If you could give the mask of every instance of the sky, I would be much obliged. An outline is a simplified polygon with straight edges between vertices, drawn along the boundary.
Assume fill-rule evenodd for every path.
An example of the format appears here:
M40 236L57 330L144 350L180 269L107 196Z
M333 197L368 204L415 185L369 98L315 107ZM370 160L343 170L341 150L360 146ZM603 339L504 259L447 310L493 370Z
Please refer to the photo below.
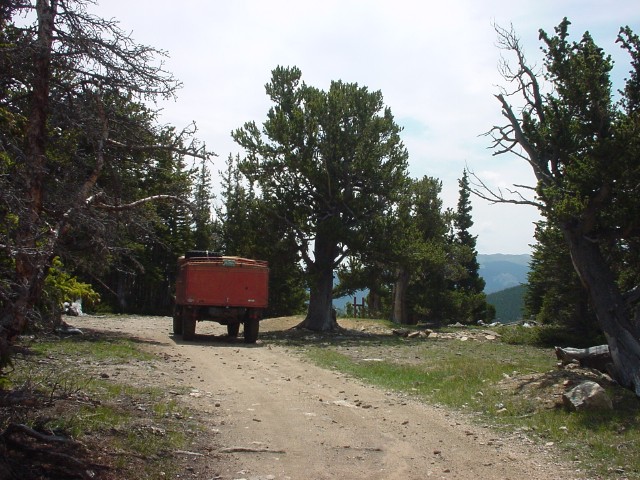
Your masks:
M271 105L264 88L276 66L298 66L306 83L327 91L333 79L381 91L385 102L403 130L402 139L409 153L409 173L413 178L435 177L443 181L442 197L445 207L455 208L463 169L467 168L494 189L535 182L531 169L522 159L506 155L492 156L489 137L483 136L492 126L505 124L495 95L505 83L497 69L502 54L496 45L495 25L513 28L520 38L529 62L540 67L539 28L551 33L566 15L572 23L569 37L577 41L586 30L615 59L614 86L628 75L629 63L615 42L620 26L629 25L636 33L640 32L640 7L636 0L444 0L327 0L320 2L283 0L100 0L98 5L89 9L102 17L116 19L137 43L146 44L167 52L166 67L183 85L176 99L158 104L162 110L161 121L181 128L195 120L199 130L197 136L218 155L210 165L215 189L228 156L244 153L232 140L230 133L250 120L261 126ZM477 235L478 253L526 254L531 252L535 223L540 217L534 207L490 203L472 196L473 235Z

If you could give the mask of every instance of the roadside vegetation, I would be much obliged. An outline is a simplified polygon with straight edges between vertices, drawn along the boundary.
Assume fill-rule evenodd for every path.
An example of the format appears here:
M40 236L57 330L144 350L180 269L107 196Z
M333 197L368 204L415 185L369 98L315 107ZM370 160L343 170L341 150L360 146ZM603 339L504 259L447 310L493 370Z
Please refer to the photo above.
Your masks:
M163 388L148 385L148 381L136 382L136 376L153 369L154 357L142 351L139 344L129 339L102 335L86 334L64 339L53 337L31 341L16 358L13 372L5 377L0 404L1 451L5 461L0 472L0 478L36 479L113 478L151 478L174 477L185 468L175 457L174 452L188 449L199 426L192 414Z

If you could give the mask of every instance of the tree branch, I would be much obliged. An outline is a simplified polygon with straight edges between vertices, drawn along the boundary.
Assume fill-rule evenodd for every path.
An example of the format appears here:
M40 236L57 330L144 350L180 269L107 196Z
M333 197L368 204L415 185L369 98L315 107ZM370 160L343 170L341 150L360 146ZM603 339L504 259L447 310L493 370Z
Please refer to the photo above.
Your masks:
M114 205L110 205L103 203L92 203L102 196L98 194L87 199L87 205L91 205L95 208L110 211L120 211L132 209L146 203L155 201L166 200L170 200L187 206L190 208L194 207L191 203L179 197L171 195L156 195L140 199L126 204Z
M534 200L528 199L517 190L507 189L508 194L512 195L512 198L508 198L503 192L501 188L492 189L472 171L468 169L467 170L470 176L474 181L469 183L471 186L470 191L476 196L493 204L504 203L520 205L528 205L533 206L541 210L545 210L545 205L542 203ZM515 184L514 187L528 190L535 191L535 188L530 186Z

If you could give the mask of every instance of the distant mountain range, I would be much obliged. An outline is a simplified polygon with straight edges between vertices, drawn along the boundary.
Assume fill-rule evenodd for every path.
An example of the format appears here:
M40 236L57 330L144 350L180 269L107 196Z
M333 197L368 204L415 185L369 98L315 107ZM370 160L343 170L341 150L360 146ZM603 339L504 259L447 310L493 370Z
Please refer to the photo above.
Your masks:
M497 311L496 317L505 323L521 319L522 298L524 291L522 285L527 283L527 277L531 257L527 254L518 255L502 254L478 254L477 259L480 266L479 272L486 282L484 291L488 296L488 301L496 307ZM341 311L346 307L347 302L353 303L353 296L333 300L334 306ZM356 292L357 302L359 303L367 296L368 290Z
M476 257L480 266L479 272L481 277L483 277L486 283L484 291L487 294L500 291L512 287L527 283L527 276L529 269L530 255L525 254L519 255L495 254L480 254Z

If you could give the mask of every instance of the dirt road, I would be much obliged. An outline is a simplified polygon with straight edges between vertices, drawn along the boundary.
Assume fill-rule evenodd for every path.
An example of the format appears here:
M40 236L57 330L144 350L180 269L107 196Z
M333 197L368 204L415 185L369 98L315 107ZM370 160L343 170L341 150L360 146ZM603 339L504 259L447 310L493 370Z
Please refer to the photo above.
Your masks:
M418 479L433 478L456 479L528 479L575 478L572 471L552 461L545 449L511 439L504 439L487 428L467 424L461 416L388 392L367 386L342 374L316 367L284 347L260 339L256 345L221 341L226 328L210 322L199 322L195 341L186 343L171 334L171 318L165 317L110 317L82 316L72 322L80 328L123 332L145 341L149 348L163 360L154 371L145 373L139 378L162 383L198 410L210 414L205 429L211 436L212 447L202 452L184 452L186 465L192 458L194 467L186 471L182 478L254 479ZM284 327L278 321L264 320L261 325L262 331ZM209 464L203 463L203 457L210 457Z

